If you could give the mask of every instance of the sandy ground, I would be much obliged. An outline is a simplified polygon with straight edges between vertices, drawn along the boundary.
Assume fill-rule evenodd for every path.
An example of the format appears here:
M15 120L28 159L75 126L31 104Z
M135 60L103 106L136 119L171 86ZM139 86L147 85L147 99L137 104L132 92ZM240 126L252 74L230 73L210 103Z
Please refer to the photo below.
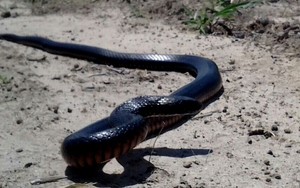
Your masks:
M36 15L28 5L11 1L1 0L0 11L10 10L12 16L0 19L0 33L13 33L23 35L38 35L61 41L87 44L124 52L174 54L195 54L213 59L221 70L225 91L221 98L210 105L197 116L177 129L160 136L153 147L155 139L144 142L127 155L120 159L123 168L115 159L104 167L105 174L99 173L99 177L65 178L57 181L39 185L31 185L30 182L38 179L64 176L67 167L60 154L60 144L67 135L97 120L107 116L115 107L128 99L142 95L167 95L192 80L190 75L175 73L163 73L141 70L118 69L69 58L49 54L41 51L0 40L0 74L1 78L0 111L0 187L93 187L121 187L125 186L136 187L300 187L300 63L299 48L295 47L288 51L271 50L278 43L265 45L254 40L220 36L204 36L178 27L163 19L156 18L150 19L133 17L130 5L113 6L109 3L102 3L94 8L87 7L77 12L68 11ZM281 22L286 21L277 11L274 20ZM299 15L291 14L286 19L299 20ZM283 7L275 3L267 6L272 7ZM282 41L285 45L291 47L286 41ZM275 49L283 49L284 44Z

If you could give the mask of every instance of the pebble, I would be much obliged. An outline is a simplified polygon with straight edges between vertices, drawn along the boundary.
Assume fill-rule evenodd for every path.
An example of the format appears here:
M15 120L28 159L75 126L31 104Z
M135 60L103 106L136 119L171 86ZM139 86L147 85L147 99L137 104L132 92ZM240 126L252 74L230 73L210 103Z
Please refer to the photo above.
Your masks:
M266 26L270 23L270 20L267 18L259 18L258 20L257 18L257 23L258 21L261 25Z
M51 120L52 122L60 120L59 119L59 117L57 116L55 117Z
M15 122L18 124L24 123L23 122L23 120L21 119L19 119Z
M267 171L263 174L268 175L272 174L268 171Z
M278 126L276 125L272 125L271 130L274 131L278 131Z
M234 155L232 153L228 152L227 151L226 156L229 158L233 158Z
M7 92L11 92L12 91L12 87L7 87Z
M274 174L274 178L277 179L281 179L281 175L279 174Z
M53 108L53 112L56 114L58 114L58 111L59 107L58 106L54 106Z
M268 160L264 160L264 164L268 166L270 166L270 161Z
M263 29L260 29L256 30L256 33L262 34L266 31Z
M58 172L54 170L52 170L48 172L48 175L51 176L57 176L58 174Z
M273 152L271 151L273 150L270 150L266 153L273 156L274 156Z
M245 37L245 33L241 32L234 32L234 36L239 39L244 39Z
M289 143L284 146L287 148L291 148L293 146L291 145L293 144Z
M180 185L181 183L180 187L190 188L193 186L189 185L189 183L185 180L180 180Z
M34 164L31 162L27 163L24 165L24 168L28 168Z
M225 106L222 111L224 113L226 113L228 109L228 108L229 107Z
M252 144L254 142L251 140L252 139L248 140L248 144Z
M291 134L293 132L289 129L284 129L284 132L287 134Z
M81 111L81 113L86 113L87 111L88 110L84 107Z
M190 168L192 166L192 162L184 162L183 165L184 168Z
M22 150L24 149L20 148L15 151L18 153L20 153L24 151Z
M228 63L230 65L234 65L235 64L235 60L234 59L230 59Z
M68 108L67 111L68 113L72 113L72 109L70 108Z
M56 76L52 77L52 80L61 80L63 78L60 76Z
M1 14L2 19L3 18L7 18L11 17L11 12L10 11L6 11L2 13Z
M271 182L271 178L266 178L266 182Z

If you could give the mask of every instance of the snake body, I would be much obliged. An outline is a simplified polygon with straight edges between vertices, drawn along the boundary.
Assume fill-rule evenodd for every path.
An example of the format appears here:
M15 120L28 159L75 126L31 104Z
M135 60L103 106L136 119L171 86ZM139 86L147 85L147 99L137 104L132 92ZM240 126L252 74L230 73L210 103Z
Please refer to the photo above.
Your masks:
M61 146L62 155L68 165L75 167L88 167L103 163L115 157L118 157L127 152L143 141L173 129L181 125L200 112L206 106L222 94L223 90L222 81L217 65L209 59L197 56L187 55L168 55L150 54L120 53L101 48L78 44L58 42L44 38L35 36L19 36L12 34L0 34L0 39L32 47L54 54L66 56L85 60L100 64L112 65L116 67L134 68L161 71L172 71L184 73L189 72L196 79L167 96L141 96L127 101L116 108L108 117L91 124L65 138Z

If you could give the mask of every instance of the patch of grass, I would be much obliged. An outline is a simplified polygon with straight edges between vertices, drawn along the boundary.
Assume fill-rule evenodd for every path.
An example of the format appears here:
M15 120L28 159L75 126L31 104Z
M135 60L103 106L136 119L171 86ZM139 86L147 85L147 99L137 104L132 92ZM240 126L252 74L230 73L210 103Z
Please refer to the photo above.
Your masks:
M236 16L240 13L239 10L242 9L252 8L262 1L259 0L249 1L238 3L230 3L230 0L212 0L209 5L205 7L200 10L199 9L193 14L192 10L187 10L186 13L191 18L183 23L187 24L190 28L197 30L202 34L207 34L212 33L213 28L217 25L219 25L229 32L230 32L228 27L220 22L221 21L233 21L235 17Z

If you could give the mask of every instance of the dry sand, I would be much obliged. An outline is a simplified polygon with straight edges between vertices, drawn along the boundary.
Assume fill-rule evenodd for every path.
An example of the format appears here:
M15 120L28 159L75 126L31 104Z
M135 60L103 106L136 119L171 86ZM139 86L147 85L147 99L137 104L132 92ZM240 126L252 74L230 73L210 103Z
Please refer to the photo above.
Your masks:
M299 44L300 32L295 32L294 38L277 43L263 43L250 37L242 39L223 36L204 36L181 28L176 21L173 26L170 17L159 19L167 14L163 11L141 18L133 15L132 4L122 3L116 7L112 2L102 3L88 3L79 9L61 6L59 11L54 13L50 11L39 15L34 14L29 5L6 0L1 0L0 5L0 12L10 11L11 17L0 19L0 33L13 33L21 35L38 35L61 41L92 45L124 52L174 54L193 54L210 58L217 63L222 73L225 91L221 98L210 105L197 116L177 129L160 136L153 147L155 140L152 139L141 144L134 150L120 159L123 167L114 160L105 166L104 170L107 174L100 174L96 177L84 177L73 179L64 179L40 185L31 185L30 182L37 179L64 176L67 167L60 154L60 144L67 135L95 121L107 116L115 107L128 99L142 95L167 95L192 80L192 76L176 73L163 73L141 70L118 69L69 58L49 54L41 51L0 40L0 74L1 78L0 111L0 187L67 187L75 183L74 187L121 187L125 186L136 187L300 187L300 61L299 48L291 43ZM293 1L292 9L280 9L288 6L281 2L268 4L259 8L252 18L253 20L266 12L279 24L288 20L299 21L299 2ZM248 136L250 132L255 130L261 135ZM150 152L154 153L149 161Z

